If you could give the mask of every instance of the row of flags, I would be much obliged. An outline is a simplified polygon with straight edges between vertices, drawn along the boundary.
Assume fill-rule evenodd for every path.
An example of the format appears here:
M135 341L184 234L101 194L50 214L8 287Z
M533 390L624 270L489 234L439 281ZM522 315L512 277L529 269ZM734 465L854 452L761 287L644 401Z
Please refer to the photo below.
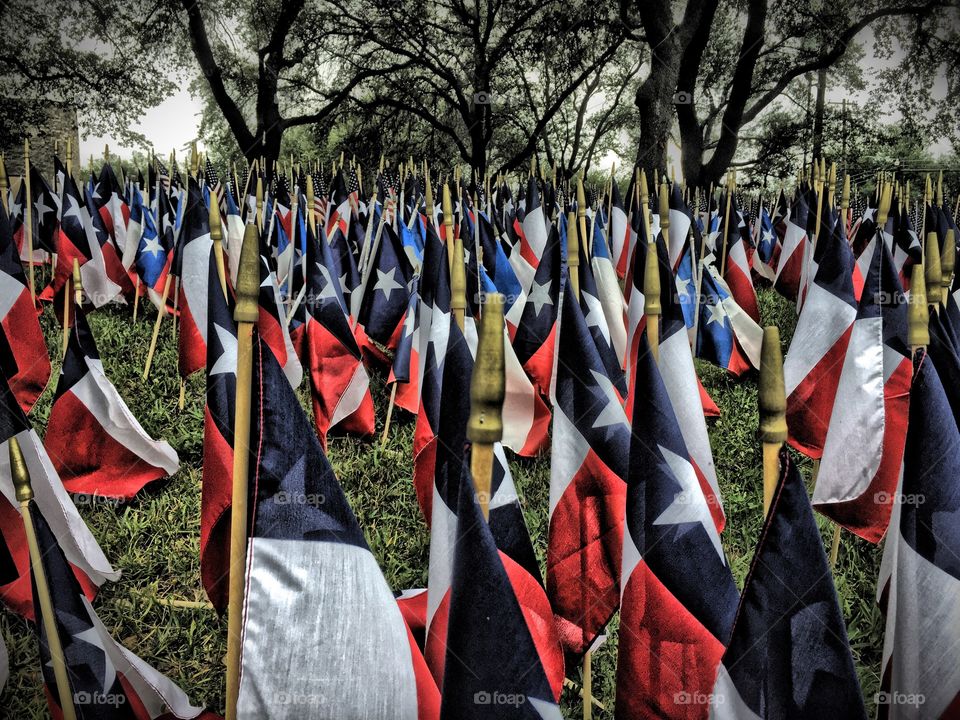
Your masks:
M364 198L357 171L342 165L328 185L318 175L270 176L261 170L223 184L210 161L185 180L154 162L145 182L119 182L108 164L81 186L64 171L51 191L41 178L30 185L53 213L38 212L37 246L51 260L51 282L40 294L72 324L45 439L41 442L25 417L48 381L50 366L24 274L16 216L4 219L1 241L5 439L18 438L33 479L38 526L63 553L65 572L50 570L55 597L84 604L91 628L96 587L117 577L68 498L73 491L129 500L151 482L177 472L176 451L145 433L109 381L84 314L110 302L148 298L176 323L180 376L206 372L200 578L215 609L227 606L233 454L250 450L251 488L239 716L315 717L334 701L347 717L555 717L563 680L598 642L619 609L617 717L811 717L820 711L861 717L865 710L813 508L873 543L887 536L879 599L887 612L884 689L927 699L922 709L889 705L890 717L942 717L956 707L960 681L949 669L957 594L954 448L960 400L937 379L958 373L958 312L953 277L939 278L948 293L931 314L929 351L912 351L906 333L911 270L929 256L902 201L875 196L857 219L815 181L750 214L730 187L700 208L666 178L648 199L645 175L635 175L624 197L615 181L593 207L568 189L531 177L520 189L441 183L443 203L434 202L429 175L382 173ZM738 591L720 541L726 523L705 420L719 412L697 377L694 357L715 363L737 378L759 367L761 332L756 286L765 284L798 302L798 325L784 365L790 445L820 462L812 505L788 452L781 454L781 476L744 590ZM413 486L431 535L427 589L391 592L325 455L331 432L372 436L376 423L369 374L387 374L395 404L416 416ZM473 492L466 430L471 376L486 295L505 296L503 441L495 445L489 524L484 522ZM232 314L242 245L255 240L259 266L251 438L234 438L238 330ZM508 451L523 456L551 453L547 563L541 574L510 470ZM11 609L32 617L29 565L11 490L2 533L12 569L0 595ZM145 683L168 693L157 700L142 687L143 663L130 666L97 690L189 718L199 713L164 680ZM957 228L948 208L930 202L923 223L943 254ZM649 266L660 278L659 319L644 293ZM295 391L308 376L314 421L302 411ZM83 287L84 304L70 307L74 265ZM939 657L919 661L917 648L942 647ZM118 655L99 629L102 657ZM80 458L70 436L80 432L85 450Z

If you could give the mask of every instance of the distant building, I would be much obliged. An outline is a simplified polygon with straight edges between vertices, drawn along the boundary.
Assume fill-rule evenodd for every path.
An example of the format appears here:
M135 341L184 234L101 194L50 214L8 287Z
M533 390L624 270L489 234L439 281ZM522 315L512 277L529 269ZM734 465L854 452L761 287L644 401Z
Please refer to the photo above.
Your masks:
M45 121L26 130L30 140L30 154L31 162L49 182L52 178L53 170L53 158L56 151L62 161L66 161L66 143L68 138L72 140L74 168L79 167L79 136L76 109L48 101L45 105ZM3 148L7 173L12 180L23 173L23 145L22 141L13 146Z

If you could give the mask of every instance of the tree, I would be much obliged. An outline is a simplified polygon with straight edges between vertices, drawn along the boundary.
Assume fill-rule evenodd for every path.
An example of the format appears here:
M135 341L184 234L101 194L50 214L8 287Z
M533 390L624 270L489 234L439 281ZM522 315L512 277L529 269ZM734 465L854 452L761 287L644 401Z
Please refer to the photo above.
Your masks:
M840 0L812 3L796 0L770 5L767 0L745 0L744 4L687 0L681 14L670 0L654 3L637 2L632 8L625 0L621 6L621 18L635 38L642 31L653 52L650 75L637 93L637 105L642 114L641 139L637 161L662 167L666 157L666 143L672 123L671 110L675 110L681 140L683 172L688 181L702 186L719 180L736 155L741 131L776 101L798 77L834 66L853 47L861 31L887 18L911 17L928 36L932 19L947 11L947 0L903 0L895 4L882 0ZM707 85L702 81L717 64L704 65L705 49L712 44L723 54L722 72L714 72L709 85L720 101L711 104L701 117L698 96Z

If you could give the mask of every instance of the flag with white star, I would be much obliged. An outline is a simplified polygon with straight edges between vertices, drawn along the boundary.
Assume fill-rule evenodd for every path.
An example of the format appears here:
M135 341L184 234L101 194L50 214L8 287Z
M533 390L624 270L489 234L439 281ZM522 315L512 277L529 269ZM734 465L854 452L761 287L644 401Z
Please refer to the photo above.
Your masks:
M250 468L251 509L238 711L240 720L308 720L328 717L333 706L338 717L377 720L417 720L437 717L438 691L404 622L401 612L300 403L266 344L254 334L252 407L261 409L253 416L249 446L255 449Z
M362 361L361 351L347 317L347 308L340 281L335 274L331 247L325 242L315 238L311 229L307 227L305 259L294 270L299 279L305 270L306 276L294 284L301 286L302 299L294 310L290 326L291 340L310 378L316 431L325 447L328 431L335 430L363 436L373 435L374 430L374 408L369 386L369 378Z
M778 232L781 236L781 249L777 263L774 287L781 295L791 300L799 300L805 260L809 241L807 235L808 216L810 212L808 202L804 192L799 187L794 195L787 211L787 215L782 218L782 225L778 224ZM782 226L782 233L779 229Z
M24 412L28 413L45 389L51 373L51 367L46 345L28 285L28 280L18 254L12 235L9 218L0 205L0 369L6 377L11 389Z
M637 364L622 554L620 622L617 679L617 717L629 720L652 717L703 718L704 707L684 707L677 698L707 696L713 686L716 670L734 619L739 594L720 542L719 527L711 507L711 493L692 463L671 402L643 332Z
M63 652L71 694L77 717L86 720L154 720L161 717L194 718L203 712L201 708L193 706L184 692L173 682L114 639L84 595L46 519L32 501L29 508L52 602L57 632ZM36 624L39 641L41 670L52 717L63 717L44 622ZM34 582L34 602L36 617L41 618L41 607Z
M147 295L156 308L161 308L163 289L172 264L174 244L174 229L170 217L169 200L165 193L158 197L158 208L157 213L162 221L158 223L152 209L144 207L142 211L142 227L135 260L136 269Z
M630 429L621 396L607 373L572 287L566 283L558 326L555 385L552 390L553 411L547 568L547 588L567 659L571 667L588 650L618 607L620 591L619 580Z
M704 705L709 703L710 717L719 720L756 720L775 717L814 720L821 718L866 718L864 704L847 637L846 627L821 539L802 478L785 448L780 455L780 476L741 597L735 623L714 682L701 693L684 695L687 705L704 716ZM922 717L939 717L937 713Z
M397 234L391 225L380 218L380 213L376 213L373 224L377 228L372 255L364 269L364 278L358 290L361 298L358 304L357 322L368 337L390 350L396 349L402 330L402 321L409 299L409 288L414 272Z

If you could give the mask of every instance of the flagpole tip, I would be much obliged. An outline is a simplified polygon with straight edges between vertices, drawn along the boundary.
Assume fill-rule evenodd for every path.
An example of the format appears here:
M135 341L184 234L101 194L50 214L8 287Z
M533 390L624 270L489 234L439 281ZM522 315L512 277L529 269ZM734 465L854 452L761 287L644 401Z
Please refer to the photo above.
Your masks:
M34 496L29 473L23 453L17 437L11 437L8 442L11 473L17 501L22 503L32 500Z
M499 293L490 293L485 295L479 329L477 350L470 391L471 406L467 427L467 437L472 443L491 444L502 440L503 431L502 408L505 396L504 332L504 296Z
M914 349L927 346L930 342L929 329L929 314L924 266L921 262L912 266L910 288L908 300L908 324L907 333L909 346Z
M786 441L788 433L786 419L786 400L782 353L779 329L775 326L766 326L763 330L758 397L759 412L760 416L758 435L761 441L769 443L778 443Z
M234 321L252 323L257 321L259 313L259 305L258 301L260 282L259 261L259 233L255 224L246 224L239 264L236 292L237 299L234 315Z
M927 300L930 305L939 305L941 301L942 283L942 271L938 236L935 231L927 232L924 254L925 278L925 285L927 293Z

